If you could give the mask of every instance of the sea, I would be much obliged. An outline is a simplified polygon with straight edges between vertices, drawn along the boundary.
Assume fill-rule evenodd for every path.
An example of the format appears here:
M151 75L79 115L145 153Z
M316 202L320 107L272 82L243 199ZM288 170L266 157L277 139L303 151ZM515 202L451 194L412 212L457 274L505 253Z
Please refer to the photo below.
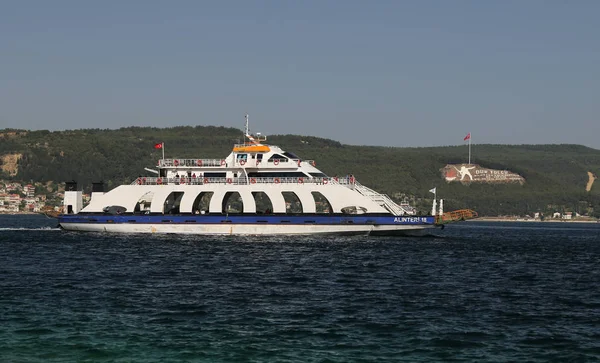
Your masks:
M57 220L35 215L5 216L0 216L0 362L589 362L600 361L600 223L465 222L454 224L425 237L216 237L173 235L125 235L101 233L68 232L56 228Z

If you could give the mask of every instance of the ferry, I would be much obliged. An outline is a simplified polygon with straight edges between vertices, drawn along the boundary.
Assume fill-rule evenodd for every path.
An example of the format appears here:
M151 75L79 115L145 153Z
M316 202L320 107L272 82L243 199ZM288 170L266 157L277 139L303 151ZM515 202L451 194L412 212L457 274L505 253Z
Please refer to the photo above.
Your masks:
M353 175L329 176L317 168L315 161L304 159L275 145L266 144L266 136L250 134L247 114L243 143L234 145L231 153L224 159L196 159L164 158L164 144L157 144L163 151L163 158L159 160L155 169L145 168L151 175L138 177L130 185L121 185L105 193L103 183L94 183L89 204L83 207L82 192L75 181L66 183L63 212L58 218L60 226L65 230L128 233L165 233L211 235L301 235L324 234L349 235L423 235L440 226L435 217L435 200L431 215L417 215L416 210L406 202L397 205L392 199L361 184Z

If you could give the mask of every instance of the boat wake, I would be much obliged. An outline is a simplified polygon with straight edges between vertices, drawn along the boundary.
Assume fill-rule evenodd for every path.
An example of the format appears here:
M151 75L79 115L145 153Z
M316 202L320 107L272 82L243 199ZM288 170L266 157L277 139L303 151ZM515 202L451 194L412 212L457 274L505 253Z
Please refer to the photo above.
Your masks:
M38 227L34 228L18 227L2 227L1 226L0 231L60 231L61 229L62 228L54 227Z

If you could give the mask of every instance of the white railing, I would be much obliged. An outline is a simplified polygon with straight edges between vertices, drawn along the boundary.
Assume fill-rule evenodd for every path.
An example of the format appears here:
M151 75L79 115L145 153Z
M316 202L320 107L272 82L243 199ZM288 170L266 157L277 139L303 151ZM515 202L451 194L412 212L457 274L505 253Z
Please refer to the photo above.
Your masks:
M279 167L288 167L301 166L302 163L307 163L313 166L317 166L314 160L306 160L281 158L279 159L274 159L270 161L254 159L239 159L235 160L233 165L231 165L224 159L162 159L158 160L157 167L184 168L209 167L256 167L260 166Z
M226 160L222 159L162 159L158 160L158 167L208 167L226 167Z
M398 215L413 214L412 211L407 210L393 201L390 197L385 194L381 194L355 181L354 184L354 188L363 195L369 198L385 208L393 214Z
M297 177L262 177L258 178L252 177L240 177L236 178L216 177L171 177L167 178L155 177L139 177L132 182L131 185L192 185L215 184L250 185L251 184L307 184L330 185L350 185L355 181L349 178L319 178Z

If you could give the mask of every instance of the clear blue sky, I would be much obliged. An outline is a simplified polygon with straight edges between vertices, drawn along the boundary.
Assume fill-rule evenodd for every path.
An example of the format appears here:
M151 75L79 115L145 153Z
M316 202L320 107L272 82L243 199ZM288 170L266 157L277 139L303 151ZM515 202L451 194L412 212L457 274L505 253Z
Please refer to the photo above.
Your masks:
M325 137L351 144L402 146L460 145L467 132L473 132L473 143L577 143L600 149L600 1L422 1L349 1L150 1L134 0L112 1L22 1L4 1L0 8L0 128L48 129L53 130L139 126L217 125L243 127L243 114L250 113L252 130L268 134L301 134Z

